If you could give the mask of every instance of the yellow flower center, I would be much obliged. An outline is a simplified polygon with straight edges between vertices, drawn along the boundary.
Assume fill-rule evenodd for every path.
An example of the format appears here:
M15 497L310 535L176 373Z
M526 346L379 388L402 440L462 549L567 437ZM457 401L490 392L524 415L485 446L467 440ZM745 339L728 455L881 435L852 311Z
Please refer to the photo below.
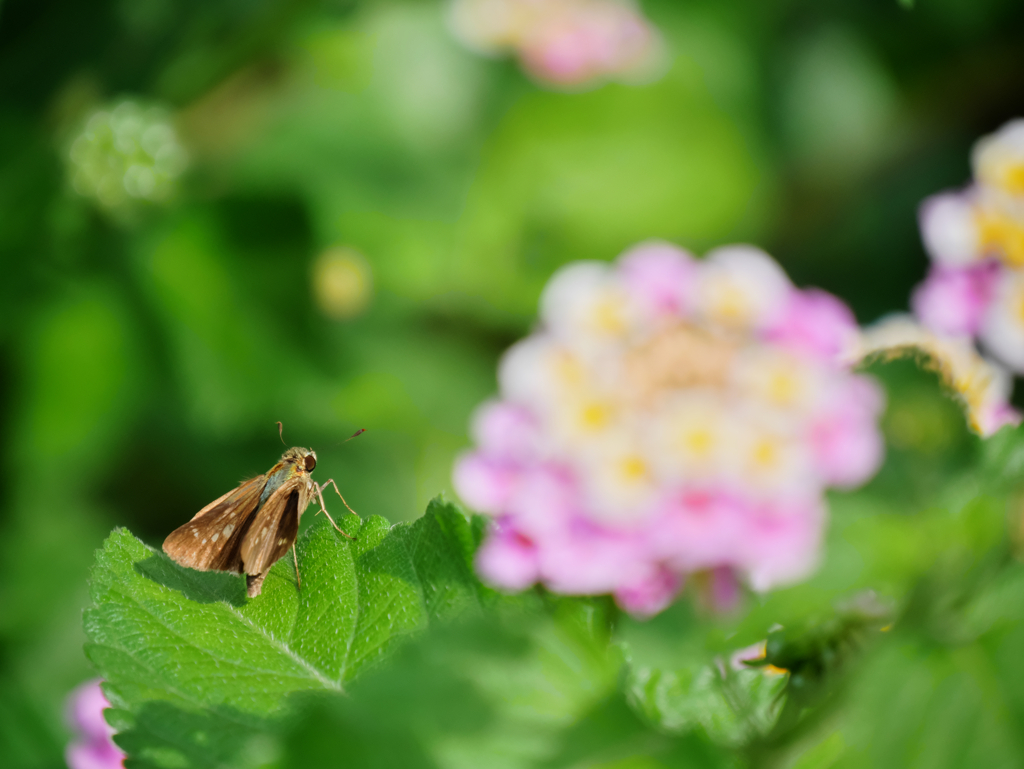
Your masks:
M624 458L620 464L620 472L622 477L626 482L634 484L641 482L647 479L649 474L647 463L639 456L634 455Z
M779 450L775 442L769 439L764 439L757 442L752 453L753 463L759 468L770 469L776 466L779 460Z
M1004 186L1011 194L1020 195L1024 194L1024 163L1010 164L1004 173Z
M731 285L722 285L718 287L717 295L712 305L712 311L716 318L727 325L744 325L749 315L747 298L743 292Z
M585 376L585 372L584 368L576 358L569 354L564 352L557 357L555 364L555 374L557 379L562 383L571 388L576 387L583 383Z
M591 403L584 406L580 412L579 419L582 428L589 431L598 431L607 427L611 420L612 410L608 404L602 403Z
M710 454L714 444L714 437L711 430L704 428L698 428L686 432L683 437L682 443L686 450L691 454L700 457L706 457Z
M983 250L999 252L1003 257L1004 261L1013 266L1024 266L1024 226L1013 218L1002 213L989 210L981 210L976 215Z
M625 314L622 301L614 297L606 297L596 303L594 309L593 321L596 328L601 332L612 335L620 335L625 331L626 325Z
M795 400L798 393L798 384L796 378L785 372L780 371L773 374L770 379L768 391L770 399L779 404L786 405L790 404Z

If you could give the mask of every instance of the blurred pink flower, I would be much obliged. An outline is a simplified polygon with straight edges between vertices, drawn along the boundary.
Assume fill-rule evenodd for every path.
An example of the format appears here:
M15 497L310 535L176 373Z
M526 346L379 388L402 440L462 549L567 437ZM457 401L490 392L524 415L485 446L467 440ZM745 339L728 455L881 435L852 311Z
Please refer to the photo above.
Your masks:
M531 585L538 580L537 552L532 542L520 534L506 530L498 525L478 551L476 557L476 567L481 576L493 583L514 590L521 590Z
M803 577L816 567L819 557L819 546L823 532L824 514L820 503L816 502L790 509L766 506L749 517L746 524L750 527L742 541L739 561L745 564L751 586L756 590L763 591L774 585L789 583Z
M570 519L557 537L544 540L539 548L540 570L546 584L554 591L569 594L599 594L612 592L622 585L633 585L645 579L651 570L635 534L598 525L582 517Z
M101 681L98 679L84 683L71 692L68 698L68 719L73 728L78 732L78 736L66 749L66 759L69 769L112 769L123 766L125 755L111 740L115 730L108 725L102 712L110 706L100 687Z
M480 550L476 564L483 577L498 586L517 590L535 581L567 594L613 594L626 611L649 616L668 605L691 573L705 574L694 584L711 605L724 610L737 603L739 579L760 590L804 578L817 564L826 515L822 494L828 486L851 487L867 481L879 466L884 448L876 423L884 401L873 380L850 372L845 362L858 341L853 316L839 300L818 290L798 290L768 255L750 245L718 248L700 262L671 244L651 240L628 251L614 265L581 261L564 267L550 280L541 299L541 328L507 352L498 370L502 400L483 405L473 418L474 449L458 459L453 472L455 488L469 505L496 518L499 523Z
M942 192L926 199L920 207L919 222L923 241L934 264L926 280L915 290L912 300L913 311L925 326L938 334L952 337L965 336L977 343L1004 366L1017 373L1024 373L1024 184L1024 119L1015 119L977 142L972 152L973 184L961 191ZM986 423L999 424L1003 410L992 407Z
M765 333L768 339L779 344L825 359L833 359L838 363L848 355L856 341L859 331L855 316L845 304L831 294L815 289L794 292L779 322Z
M871 380L860 378L848 380L845 387L838 387L826 395L826 401L810 428L809 440L813 450L813 459L819 472L829 484L841 488L854 488L869 480L880 467L884 451L884 442L874 420L884 407L884 397L880 388Z
M524 68L538 80L556 85L575 86L608 77L631 77L655 70L660 48L660 36L633 4L625 0L453 0L450 6L451 23L457 36L470 47L488 53L512 51L518 55Z
M465 457L455 468L454 482L460 490L460 494L465 501L475 509L490 512L498 512L506 505L514 490L518 479L515 467L509 461L482 454Z
M677 316L690 311L697 270L696 262L690 253L668 242L653 240L634 246L619 258L619 268L626 288L637 296L639 302L649 306L660 315Z
M985 310L991 299L995 280L1000 270L998 262L988 261L966 268L951 268L938 265L932 268L926 280L915 289L911 303L913 311L924 324L936 332L953 336L976 336L980 330Z
M682 588L682 577L664 567L659 567L638 581L621 585L615 589L614 595L618 604L627 611L637 616L646 617L653 616L668 607Z

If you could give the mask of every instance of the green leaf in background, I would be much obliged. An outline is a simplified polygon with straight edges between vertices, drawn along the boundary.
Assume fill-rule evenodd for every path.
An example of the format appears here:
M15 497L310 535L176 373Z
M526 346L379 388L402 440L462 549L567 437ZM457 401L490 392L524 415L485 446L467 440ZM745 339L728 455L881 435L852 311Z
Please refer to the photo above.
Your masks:
M722 639L722 628L730 628L730 618L699 617L689 602L682 601L647 622L623 616L618 625L616 635L629 661L625 684L630 705L661 729L677 735L700 729L719 744L737 747L768 733L780 711L781 693L788 679L778 672L746 667L732 657L742 650L744 658L757 657L753 649L741 649L731 628L727 639Z
M654 723L671 732L685 733L699 727L718 743L738 747L753 739L767 734L773 725L780 709L781 696L787 682L785 674L764 671L760 669L734 669L726 661L670 670L639 668L632 671L629 682L631 702Z
M403 638L436 622L475 611L498 596L480 584L471 572L471 557L480 533L451 505L436 500L418 522L393 526L378 516L361 522L349 515L342 523L357 540L344 541L324 519L311 526L297 543L303 588L296 590L292 560L285 557L272 568L259 598L245 601L243 580L238 576L183 569L121 528L114 531L98 555L92 576L92 607L86 611L87 654L108 683L108 693L117 710L114 716L126 749L155 766L211 766L233 757L252 735L284 710L287 695L306 690L342 692L352 679L389 653Z
M312 702L294 722L283 744L283 767L358 767L369 769L444 767L451 769L563 769L567 767L691 767L704 769L726 765L723 754L699 733L680 737L662 732L632 710L617 687L622 658L607 643L607 633L594 630L590 615L602 612L598 601L557 601L550 615L501 607L475 619L438 629L405 648L384 666L355 681L348 698L333 697Z
M930 585L924 588L931 612L910 612L872 651L849 680L843 710L809 725L799 752L804 754L794 765L806 769L829 766L879 769L913 767L946 768L984 766L1019 766L1024 759L1024 702L1020 696L1024 667L1024 567L1010 561L980 581L971 595Z
M1024 485L1024 426L1012 427L1007 426L984 442L981 463L981 481L994 493L1008 493L1019 492Z

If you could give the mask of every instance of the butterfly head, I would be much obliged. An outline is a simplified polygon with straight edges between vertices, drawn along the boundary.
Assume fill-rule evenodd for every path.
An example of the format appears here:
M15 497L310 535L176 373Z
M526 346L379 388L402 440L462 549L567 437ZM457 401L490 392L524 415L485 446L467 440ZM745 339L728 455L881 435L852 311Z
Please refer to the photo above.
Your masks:
M292 462L307 473L315 470L317 457L314 450L298 447L293 447L284 453L281 460L287 462Z

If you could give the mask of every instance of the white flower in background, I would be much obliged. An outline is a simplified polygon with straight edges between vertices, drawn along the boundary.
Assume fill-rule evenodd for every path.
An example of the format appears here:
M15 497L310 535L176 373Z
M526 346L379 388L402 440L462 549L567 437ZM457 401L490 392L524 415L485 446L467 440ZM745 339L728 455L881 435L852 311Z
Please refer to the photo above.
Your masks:
M187 156L166 111L158 107L144 106L130 100L124 100L111 107L95 111L86 121L82 130L71 144L68 156L70 181L75 190L83 196L92 198L108 211L122 213L137 202L161 203L171 199L176 189L177 181L187 166Z
M468 505L494 516L497 524L478 554L478 568L492 583L516 590L538 581L563 593L613 593L626 610L651 614L670 603L688 573L713 574L717 595L737 595L723 586L742 578L758 590L805 577L817 562L825 520L824 491L829 487L854 487L871 477L881 461L882 441L877 425L883 397L871 379L851 373L844 362L857 352L858 331L851 312L837 299L817 290L797 290L770 256L751 246L722 247L700 262L672 244L649 241L627 252L614 264L584 262L568 265L553 276L541 298L541 329L509 350L499 368L501 400L482 405L473 422L475 449L456 462L454 485Z
M911 303L917 317L931 330L945 336L976 341L984 351L1017 374L1024 373L1024 120L1018 119L1008 123L997 132L978 141L972 153L974 183L963 191L938 193L923 202L919 216L922 238L933 263L927 279L916 289Z
M453 0L450 4L450 22L456 36L472 49L491 55L510 51L517 55L524 69L540 81L563 86L574 86L605 78L630 79L647 76L656 71L661 59L661 40L656 30L629 0Z
M1012 196L1024 196L1024 119L1016 119L1006 124L997 133L980 139L972 152L972 163L975 176L979 183Z

